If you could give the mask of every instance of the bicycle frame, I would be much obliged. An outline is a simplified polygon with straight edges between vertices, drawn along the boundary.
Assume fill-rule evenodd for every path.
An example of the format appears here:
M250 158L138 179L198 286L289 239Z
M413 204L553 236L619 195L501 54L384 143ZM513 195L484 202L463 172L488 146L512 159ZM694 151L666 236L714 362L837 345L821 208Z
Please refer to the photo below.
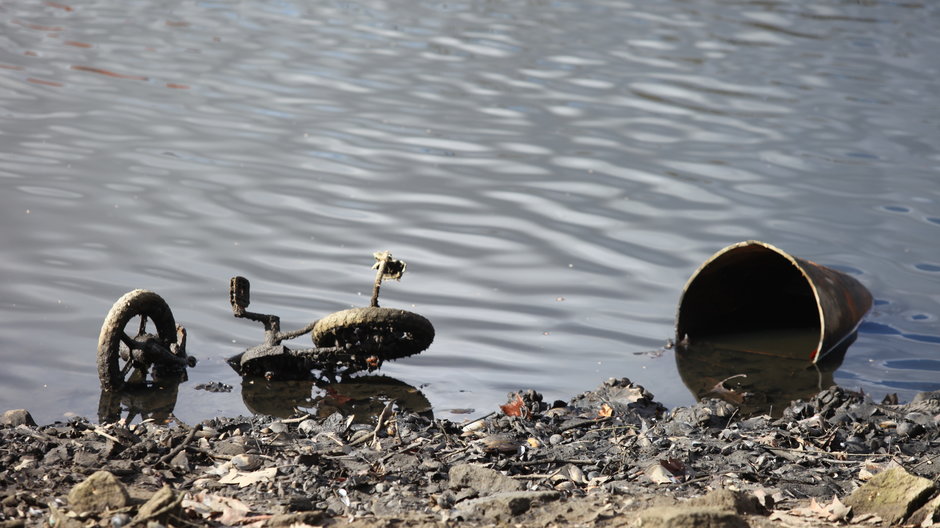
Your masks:
M319 319L295 330L281 331L280 316L247 311L250 301L250 282L245 277L237 276L230 280L230 302L234 317L260 322L265 330L264 342L230 358L228 363L242 375L255 374L262 370L269 379L275 376L274 369L260 368L251 365L252 362L266 361L285 370L295 370L290 375L295 375L312 367L331 373L344 364L349 368L356 365L356 356L370 354L365 360L366 369L372 370L383 363L378 354L382 343L363 343L354 350L347 346L317 346L301 349L291 349L283 345L283 341L293 339L312 332L323 319ZM386 280L399 280L407 267L403 261L393 259L389 251L374 253L376 274L370 304L370 308L379 308L378 299L381 283Z

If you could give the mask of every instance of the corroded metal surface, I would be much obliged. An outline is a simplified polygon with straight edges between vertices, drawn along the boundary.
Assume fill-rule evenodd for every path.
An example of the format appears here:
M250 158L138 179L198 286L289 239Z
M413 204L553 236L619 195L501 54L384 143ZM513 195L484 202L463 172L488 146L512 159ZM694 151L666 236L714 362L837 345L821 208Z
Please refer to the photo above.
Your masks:
M686 284L677 310L676 333L678 342L693 342L719 335L782 328L815 328L817 337L814 346L767 354L797 359L818 360L855 333L862 319L871 308L873 299L869 291L857 280L846 274L794 256L770 244L752 240L733 244L719 251L699 267Z

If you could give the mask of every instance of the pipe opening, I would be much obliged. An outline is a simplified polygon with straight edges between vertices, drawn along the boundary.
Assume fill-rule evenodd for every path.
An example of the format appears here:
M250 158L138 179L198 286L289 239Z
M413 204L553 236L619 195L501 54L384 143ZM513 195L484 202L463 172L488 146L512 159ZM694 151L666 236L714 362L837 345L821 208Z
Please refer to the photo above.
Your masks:
M690 343L712 342L740 350L752 349L772 353L781 347L791 349L779 353L810 358L821 336L820 312L811 284L794 262L772 249L759 245L745 245L721 254L709 262L690 280L680 304L677 323L677 339L688 337ZM794 346L803 350L791 350Z

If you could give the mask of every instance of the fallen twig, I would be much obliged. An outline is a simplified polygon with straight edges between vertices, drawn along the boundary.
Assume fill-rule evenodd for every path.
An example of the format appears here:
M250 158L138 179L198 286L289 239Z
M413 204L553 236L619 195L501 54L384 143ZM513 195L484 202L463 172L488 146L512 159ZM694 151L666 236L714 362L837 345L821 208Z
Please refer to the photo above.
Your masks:
M206 449L193 445L189 445L185 448L190 451L200 453L214 459L230 461L233 457L233 455L229 455L214 453Z
M121 445L125 443L118 438L106 432L102 427L99 426L94 428L94 432L99 435Z
M312 417L309 413L299 417L280 420L282 423L287 424L300 423Z
M197 432L202 429L202 424L197 424L191 428L187 435L182 441L182 442L164 456L159 459L158 463L167 463L175 457L180 452L185 449L188 444L193 440Z
M377 421L376 426L372 433L364 436L349 444L351 446L355 446L366 442L375 440L378 436L379 431L384 427L390 416L392 408L396 400L392 399L387 403L380 414Z
M577 428L584 427L599 423L603 423L611 420L613 418L610 416L607 416L594 419L588 419L578 422L567 425L559 428L559 432L563 432L569 430Z

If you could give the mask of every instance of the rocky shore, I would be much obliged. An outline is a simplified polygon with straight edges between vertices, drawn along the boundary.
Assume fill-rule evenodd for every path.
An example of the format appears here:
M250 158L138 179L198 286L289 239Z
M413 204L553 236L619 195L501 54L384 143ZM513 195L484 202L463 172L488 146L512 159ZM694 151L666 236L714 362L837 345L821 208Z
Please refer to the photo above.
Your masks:
M7 411L0 422L0 527L158 526L624 526L793 527L839 525L880 526L940 524L940 393L923 393L908 404L877 403L867 396L832 387L805 401L792 402L778 418L740 415L735 406L718 399L668 411L641 387L625 379L613 379L568 401L545 402L534 390L515 392L487 418L461 424L400 410L392 401L366 424L340 414L273 419L260 416L212 419L199 424L168 423L97 424L81 419L37 427L25 411Z

